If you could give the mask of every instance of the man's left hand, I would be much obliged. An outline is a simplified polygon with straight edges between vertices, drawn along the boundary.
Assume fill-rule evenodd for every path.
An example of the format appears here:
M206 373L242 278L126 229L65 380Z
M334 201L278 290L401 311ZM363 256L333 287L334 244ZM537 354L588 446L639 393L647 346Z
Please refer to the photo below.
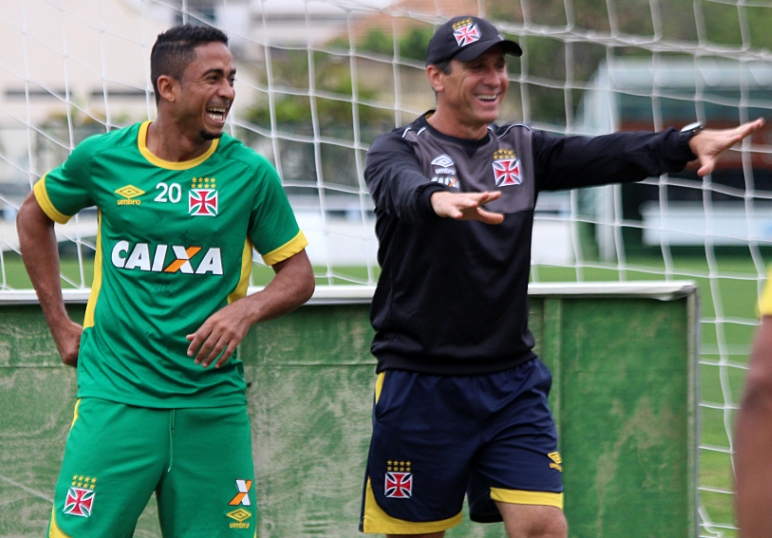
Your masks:
M187 352L188 357L195 357L195 362L206 368L220 356L214 366L218 368L226 363L248 332L251 325L279 317L293 310L308 300L314 292L315 283L314 272L304 249L288 258L271 266L276 274L264 289L236 300L210 316L196 332L185 337L190 342Z
M249 302L242 299L235 301L209 317L196 332L186 337L190 342L187 352L189 357L195 357L195 363L202 365L205 369L219 356L214 366L218 368L225 364L235 351L238 345L246 335L251 325L249 307Z
M763 118L760 118L755 121L743 124L733 129L726 129L720 130L706 129L700 132L689 140L689 145L692 152L696 155L700 165L697 173L701 178L713 172L717 159L722 152L728 149L762 127L765 122Z

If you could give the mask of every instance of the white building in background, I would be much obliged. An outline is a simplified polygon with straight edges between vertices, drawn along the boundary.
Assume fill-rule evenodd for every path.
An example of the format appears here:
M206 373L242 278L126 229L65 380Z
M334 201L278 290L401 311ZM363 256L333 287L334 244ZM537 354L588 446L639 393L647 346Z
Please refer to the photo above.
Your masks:
M263 60L265 46L303 47L310 43L319 43L345 33L350 22L384 4L378 0L363 2L283 0L82 0L3 0L0 4L0 86L0 214L8 222L0 224L0 248L18 248L13 219L16 208L38 178L65 159L70 149L87 134L147 119L155 116L155 104L150 81L149 56L157 35L175 24L213 22L229 35L238 71L237 96L231 118L237 118L242 109L253 105L259 87L255 65ZM318 204L314 207L299 204L309 234L317 239L312 250L317 263L339 262L336 258L358 256L374 260L374 237L370 208L364 208L358 221L344 218L348 213L333 202L332 216L322 214ZM94 236L96 228L95 220L87 214L59 230L61 239ZM352 237L359 247L350 248Z
M326 42L333 38L355 34L364 28L391 23L383 10L394 0L224 0L3 0L0 4L0 22L5 26L0 34L0 212L7 222L0 221L0 247L17 249L12 215L37 178L65 159L71 147L87 133L103 131L104 125L121 126L155 116L155 105L149 75L149 54L157 35L169 27L184 22L211 21L229 34L238 69L237 96L232 117L254 102L260 87L254 67L264 60L265 46L302 47ZM338 196L320 193L317 197L295 198L291 200L311 244L309 251L315 264L374 264L377 246L371 202L367 196ZM540 200L540 216L534 228L534 262L564 264L574 260L566 201L546 193ZM94 236L97 222L86 214L60 230L61 240ZM439 10L432 0L407 0L395 8L401 13ZM428 84L415 90L432 102ZM468 0L448 0L446 8L460 2L467 8ZM405 16L396 23L405 24Z

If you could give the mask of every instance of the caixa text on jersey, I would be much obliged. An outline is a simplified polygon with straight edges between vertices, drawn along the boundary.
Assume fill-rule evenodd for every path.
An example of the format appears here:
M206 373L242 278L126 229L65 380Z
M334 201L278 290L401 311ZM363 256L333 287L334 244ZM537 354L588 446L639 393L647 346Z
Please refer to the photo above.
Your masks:
M164 273L206 274L223 275L221 252L220 247L211 247L202 254L203 248L199 246L188 246L159 244L137 243L132 247L128 241L118 241L112 248L111 261L114 266L122 269Z

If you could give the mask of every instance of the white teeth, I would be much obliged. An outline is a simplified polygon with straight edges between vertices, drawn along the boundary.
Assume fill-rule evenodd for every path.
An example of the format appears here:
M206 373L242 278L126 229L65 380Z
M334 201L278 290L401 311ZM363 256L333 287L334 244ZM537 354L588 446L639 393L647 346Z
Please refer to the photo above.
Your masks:
M493 101L498 97L495 95L478 95L477 97L482 100L487 101Z
M226 108L211 108L207 110L207 115L211 118L217 121L221 121L224 119L226 112Z

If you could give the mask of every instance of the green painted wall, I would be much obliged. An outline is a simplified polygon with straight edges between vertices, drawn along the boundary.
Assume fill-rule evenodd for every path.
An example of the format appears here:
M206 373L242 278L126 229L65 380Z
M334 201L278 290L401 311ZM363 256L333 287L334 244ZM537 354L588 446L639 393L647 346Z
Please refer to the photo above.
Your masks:
M694 297L674 300L532 297L531 326L538 342L537 351L553 371L554 383L551 399L560 433L566 492L566 511L572 537L696 537L695 508ZM261 537L356 537L366 451L369 438L375 363L369 353L371 334L367 304L306 306L288 316L253 328L239 352L245 361L256 465ZM38 305L0 306L0 537L42 537L51 507L52 494L75 401L76 372L61 366ZM502 524L480 525L467 522L447 533L448 538L505 537ZM151 500L137 527L137 537L159 537L155 505ZM73 305L72 316L81 318L83 305Z

